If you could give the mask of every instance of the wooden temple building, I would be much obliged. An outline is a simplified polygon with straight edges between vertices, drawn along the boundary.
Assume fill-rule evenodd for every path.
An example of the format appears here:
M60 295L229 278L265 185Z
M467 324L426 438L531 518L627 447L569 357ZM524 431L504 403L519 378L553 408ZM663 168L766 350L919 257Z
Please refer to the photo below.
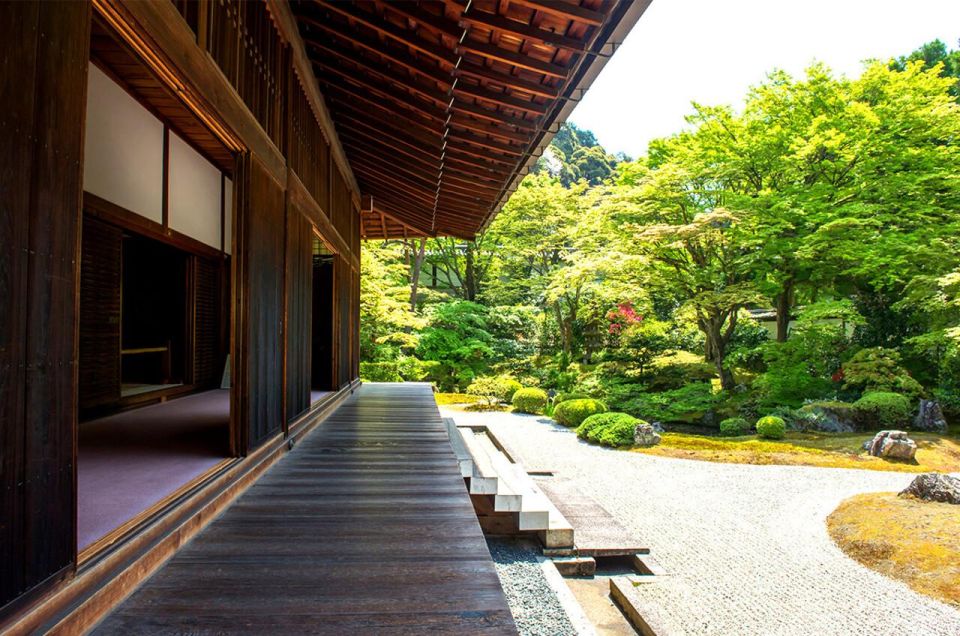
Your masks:
M514 633L514 627L428 387L358 385L360 246L365 239L451 235L470 239L494 217L646 7L650 0L53 0L0 2L0 516L0 633L116 633L375 633L428 631Z

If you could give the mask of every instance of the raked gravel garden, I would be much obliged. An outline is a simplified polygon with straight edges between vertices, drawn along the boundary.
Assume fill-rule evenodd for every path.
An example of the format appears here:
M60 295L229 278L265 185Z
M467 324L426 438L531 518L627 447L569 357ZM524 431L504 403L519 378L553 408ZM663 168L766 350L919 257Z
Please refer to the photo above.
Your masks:
M656 604L671 633L725 635L878 635L955 636L960 634L960 611L867 568L845 555L829 537L825 519L844 500L859 493L901 491L915 475L897 472L801 466L736 464L680 459L606 448L580 441L572 431L540 416L500 412L473 412L444 408L444 414L461 423L483 423L512 449L528 469L546 470L575 482L645 543L670 574L659 582L638 588L645 601Z

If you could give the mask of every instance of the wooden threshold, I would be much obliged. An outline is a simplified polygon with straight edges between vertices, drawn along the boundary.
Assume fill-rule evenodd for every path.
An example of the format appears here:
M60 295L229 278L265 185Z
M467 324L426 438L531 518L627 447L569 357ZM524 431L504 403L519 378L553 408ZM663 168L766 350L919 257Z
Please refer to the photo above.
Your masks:
M168 509L161 511L109 547L96 554L84 554L87 558L73 575L47 589L16 612L0 618L0 633L12 636L40 633L79 635L85 633L130 594L225 509L293 446L295 442L327 418L361 383L357 380L327 399L321 401L291 426L289 434L277 433L245 458L235 459L199 484Z

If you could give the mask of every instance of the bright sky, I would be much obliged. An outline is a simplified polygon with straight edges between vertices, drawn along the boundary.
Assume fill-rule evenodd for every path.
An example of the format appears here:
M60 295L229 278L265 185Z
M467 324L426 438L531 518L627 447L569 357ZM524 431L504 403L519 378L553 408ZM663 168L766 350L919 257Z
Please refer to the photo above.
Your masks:
M654 0L617 53L611 59L570 118L578 126L592 130L608 152L625 152L633 158L644 153L650 139L672 134L685 126L684 116L691 112L690 101L738 106L749 87L762 81L769 70L780 68L797 75L814 60L826 63L837 72L857 77L863 59L883 59L907 53L938 37L954 50L960 37L960 0Z

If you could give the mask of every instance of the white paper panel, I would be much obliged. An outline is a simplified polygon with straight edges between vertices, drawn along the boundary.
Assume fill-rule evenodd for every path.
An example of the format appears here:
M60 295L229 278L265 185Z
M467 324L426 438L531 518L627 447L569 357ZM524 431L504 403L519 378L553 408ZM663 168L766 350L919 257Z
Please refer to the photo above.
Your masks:
M200 241L217 249L221 248L220 214L221 174L219 170L174 133L171 131L169 139L169 175L168 220L170 228Z
M162 193L163 125L124 90L93 64L89 64L83 181L85 190L127 209L157 222L162 222Z
M224 200L225 198L224 230L224 251L228 254L232 254L232 222L234 213L233 208L233 181L226 177L225 181Z

